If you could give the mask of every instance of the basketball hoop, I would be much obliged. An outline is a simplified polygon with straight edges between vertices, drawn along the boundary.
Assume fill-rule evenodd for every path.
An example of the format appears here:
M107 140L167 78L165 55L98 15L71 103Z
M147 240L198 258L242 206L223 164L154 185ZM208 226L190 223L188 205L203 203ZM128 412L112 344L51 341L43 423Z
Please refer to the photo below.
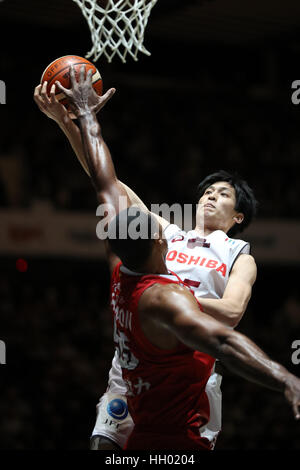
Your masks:
M125 64L128 52L136 62L138 60L137 55L140 51L149 56L150 52L143 45L145 29L152 9L158 0L73 0L81 8L83 16L86 18L90 29L93 46L86 56L88 59L90 56L95 63L103 53L109 62L111 62L116 53Z

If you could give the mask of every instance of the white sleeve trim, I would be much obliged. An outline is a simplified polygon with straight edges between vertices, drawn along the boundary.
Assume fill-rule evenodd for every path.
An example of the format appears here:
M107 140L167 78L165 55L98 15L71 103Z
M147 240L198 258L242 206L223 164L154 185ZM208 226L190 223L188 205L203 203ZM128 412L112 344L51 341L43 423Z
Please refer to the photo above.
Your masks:
M242 254L250 254L250 244L247 242L242 242L244 243L240 250L235 254L232 260L231 265L229 271L229 275L238 257Z

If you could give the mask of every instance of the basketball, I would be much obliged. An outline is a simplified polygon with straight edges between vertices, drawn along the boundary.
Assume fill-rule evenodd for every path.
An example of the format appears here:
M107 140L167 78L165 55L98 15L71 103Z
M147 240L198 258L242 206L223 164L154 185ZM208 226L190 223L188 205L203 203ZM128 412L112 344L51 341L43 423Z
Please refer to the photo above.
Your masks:
M51 88L56 81L58 81L66 88L71 88L69 69L71 65L73 65L75 73L76 80L78 80L80 70L83 64L85 66L86 72L91 69L93 70L92 81L93 87L98 95L102 95L103 85L101 75L93 63L82 57L73 55L68 55L59 58L50 63L44 71L41 78L41 85L47 80L47 93L49 96ZM56 93L56 97L68 110L68 101L64 93L58 90Z

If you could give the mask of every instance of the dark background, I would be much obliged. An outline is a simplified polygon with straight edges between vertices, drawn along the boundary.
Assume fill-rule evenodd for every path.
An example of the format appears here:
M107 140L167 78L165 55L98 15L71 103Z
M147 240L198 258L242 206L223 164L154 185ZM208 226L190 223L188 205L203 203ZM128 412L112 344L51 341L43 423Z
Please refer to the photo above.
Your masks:
M300 6L297 2L245 1L182 2L159 0L150 19L144 44L152 53L151 57L141 56L136 64L130 57L125 65L117 57L111 65L101 58L97 63L103 77L105 89L115 86L117 93L101 114L103 134L111 149L120 179L129 184L146 203L196 203L196 187L203 176L221 168L241 173L253 188L260 202L258 219L300 220L299 195L299 108L291 103L291 83L300 78L299 63L300 39ZM28 270L23 273L16 271L16 258L2 254L0 266L0 338L7 344L7 363L0 368L0 449L82 450L87 448L95 417L95 404L105 389L113 350L111 336L110 314L107 307L109 276L105 261L61 257L27 258ZM93 188L74 157L71 149L57 125L40 113L32 99L33 91L45 67L54 59L66 54L85 55L91 46L88 27L79 9L71 0L55 1L4 1L0 5L0 77L7 85L7 104L0 107L0 204L2 210L27 209L37 202L48 202L57 210L95 212L96 204ZM295 423L290 410L280 395L230 375L223 380L223 430L216 449L299 449L299 424ZM299 367L291 363L292 341L300 338L299 264L258 263L258 277L248 309L238 329L251 337L269 354L299 376Z

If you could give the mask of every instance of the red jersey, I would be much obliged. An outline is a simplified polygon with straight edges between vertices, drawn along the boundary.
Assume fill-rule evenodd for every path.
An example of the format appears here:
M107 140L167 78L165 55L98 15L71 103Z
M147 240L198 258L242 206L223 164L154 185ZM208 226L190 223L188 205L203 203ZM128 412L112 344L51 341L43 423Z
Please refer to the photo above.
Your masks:
M167 275L140 275L129 272L120 262L114 269L111 284L111 304L114 321L114 339L116 348L118 352L123 378L127 386L127 400L129 409L135 425L134 429L127 442L126 449L210 449L210 444L208 440L200 437L199 428L209 421L209 404L205 391L206 383L210 376L215 359L208 355L191 349L180 343L177 348L170 350L163 350L152 344L143 333L139 320L138 307L139 298L145 290L154 284L165 284L169 283L184 284L175 274Z

